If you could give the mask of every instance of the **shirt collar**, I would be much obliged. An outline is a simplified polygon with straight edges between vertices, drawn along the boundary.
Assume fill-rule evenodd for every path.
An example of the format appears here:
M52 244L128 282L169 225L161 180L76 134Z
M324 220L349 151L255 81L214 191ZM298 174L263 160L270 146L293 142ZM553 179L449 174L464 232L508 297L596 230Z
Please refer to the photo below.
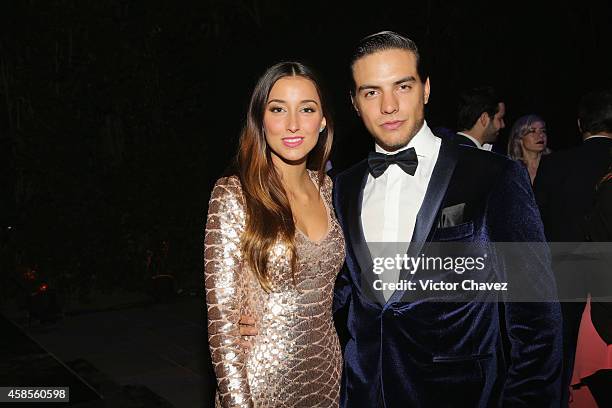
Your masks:
M584 139L584 141L588 140L592 138L606 138L610 139L610 137L605 135L592 135Z
M410 140L408 144L397 150L392 152L387 151L376 143L375 144L375 151L381 153L389 155L394 154L412 147L414 148L418 157L431 157L436 147L436 137L427 125L425 120L421 128L414 137Z
M476 144L476 145L479 149L483 149L483 145L476 139L472 136L463 132L457 132L457 134L461 135L468 138L469 139Z

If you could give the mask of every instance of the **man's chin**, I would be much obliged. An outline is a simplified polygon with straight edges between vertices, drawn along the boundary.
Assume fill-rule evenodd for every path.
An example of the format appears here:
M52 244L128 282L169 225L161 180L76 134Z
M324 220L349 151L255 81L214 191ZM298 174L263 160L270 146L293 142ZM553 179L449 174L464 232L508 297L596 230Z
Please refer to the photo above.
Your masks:
M496 143L499 137L499 133L498 133L491 135L486 139L484 143L492 144Z
M409 140L404 141L406 142L397 143L390 145L380 145L380 142L379 144L385 151L390 152L394 152L404 147L408 144Z
M420 126L409 130L408 131L404 130L404 135L391 135L383 140L382 138L375 138L377 144L381 147L388 152L393 152L402 148L406 146L418 132Z

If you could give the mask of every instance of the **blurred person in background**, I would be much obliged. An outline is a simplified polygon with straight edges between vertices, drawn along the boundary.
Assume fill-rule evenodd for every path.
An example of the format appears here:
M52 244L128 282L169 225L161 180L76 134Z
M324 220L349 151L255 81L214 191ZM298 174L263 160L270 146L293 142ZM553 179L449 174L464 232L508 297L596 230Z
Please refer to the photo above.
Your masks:
M532 185L536 176L541 157L551 152L547 145L547 134L546 123L540 116L533 114L528 114L517 119L513 125L510 134L508 142L508 156L514 160L522 162L528 170Z

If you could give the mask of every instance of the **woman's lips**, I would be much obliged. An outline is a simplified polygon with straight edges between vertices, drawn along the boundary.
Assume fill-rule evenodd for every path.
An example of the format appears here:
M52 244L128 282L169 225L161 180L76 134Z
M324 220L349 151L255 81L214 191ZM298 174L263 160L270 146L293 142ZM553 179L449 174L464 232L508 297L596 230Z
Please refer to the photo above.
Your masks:
M396 121L392 121L386 122L382 124L382 127L387 130L395 130L399 128L404 122L405 121L398 120Z
M290 138L283 138L282 141L285 146L290 148L294 148L302 144L304 139L303 137L292 137Z

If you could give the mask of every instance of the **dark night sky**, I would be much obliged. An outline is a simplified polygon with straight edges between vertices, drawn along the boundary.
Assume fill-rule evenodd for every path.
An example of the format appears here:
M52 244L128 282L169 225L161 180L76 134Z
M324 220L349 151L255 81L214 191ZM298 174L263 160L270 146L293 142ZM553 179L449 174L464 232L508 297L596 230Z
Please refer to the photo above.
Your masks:
M181 268L187 275L200 266L202 226L209 190L233 154L252 87L265 68L283 59L298 59L311 64L323 75L336 112L335 164L342 168L360 159L372 143L349 106L347 54L360 37L384 29L400 31L414 39L430 61L432 92L427 114L429 125L454 127L455 97L460 90L477 85L494 84L506 98L508 130L513 120L524 113L539 113L547 120L552 150L564 148L579 142L575 122L577 98L587 90L612 85L610 20L611 2L594 0L542 2L434 1L366 2L364 7L335 2L243 1L225 0L180 2L110 0L105 2L70 0L40 1L4 2L0 11L0 158L2 190L1 224L19 226L18 247L25 248L23 258L43 259L50 269L72 262L57 254L76 253L104 270L103 255L121 253L128 235L147 242L169 236Z

